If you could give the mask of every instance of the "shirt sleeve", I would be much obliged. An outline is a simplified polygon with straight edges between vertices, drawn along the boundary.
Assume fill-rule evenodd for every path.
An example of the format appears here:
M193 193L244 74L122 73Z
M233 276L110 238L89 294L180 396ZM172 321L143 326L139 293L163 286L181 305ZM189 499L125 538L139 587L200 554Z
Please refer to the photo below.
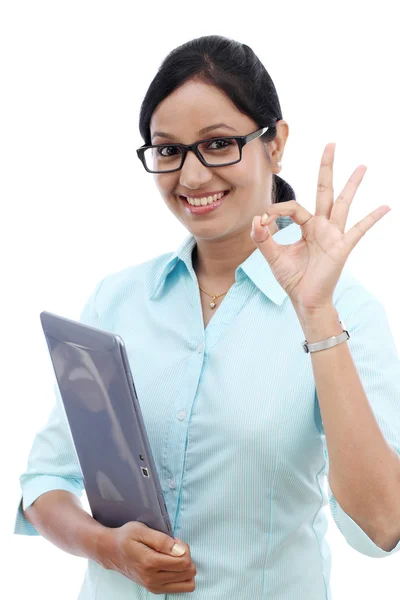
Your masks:
M400 361L385 310L381 302L370 292L358 283L341 295L335 307L349 332L351 338L345 343L349 344L352 356L375 417L387 442L400 456ZM332 494L328 480L328 491L330 511L337 526L349 545L362 554L376 558L388 556L400 550L400 540L392 550L386 551L376 545L364 531L343 509ZM326 473L329 473L329 460L325 436L322 435L326 463Z
M55 401L46 424L35 436L28 458L26 471L19 478L22 493L14 525L14 533L24 535L41 535L25 517L22 509L28 508L39 496L48 491L58 489L69 491L81 498L84 489L82 473L69 427L56 378L55 379L54 389ZM95 307L95 302L97 293L104 280L103 278L96 286L83 308L79 320L87 325L98 326L98 317Z

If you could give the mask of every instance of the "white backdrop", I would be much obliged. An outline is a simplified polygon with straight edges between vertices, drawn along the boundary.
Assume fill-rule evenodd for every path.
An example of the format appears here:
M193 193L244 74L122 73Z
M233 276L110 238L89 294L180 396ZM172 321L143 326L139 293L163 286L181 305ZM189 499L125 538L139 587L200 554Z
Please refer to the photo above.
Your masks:
M369 166L349 212L348 228L383 203L393 208L365 235L346 262L354 275L384 303L398 350L400 346L400 319L397 300L399 265L398 233L399 113L398 58L400 53L396 4L388 0L368 6L363 2L257 2L248 0L244 3L161 1L135 5L133 1L2 1L0 7L0 151L1 233L0 237L2 338L1 351L2 379L1 490L1 549L3 553L0 595L9 598L37 598L53 600L61 580L57 600L76 599L87 561L61 551L43 538L13 536L14 519L20 496L19 481L36 431L45 423L53 402L52 369L38 314L44 309L76 320L89 294L104 275L175 249L188 233L164 204L149 173L145 172L134 151L143 143L138 130L139 105L159 65L169 51L192 38L212 34L228 36L251 46L273 78L290 131L282 162L281 176L294 187L298 202L314 213L317 176L322 152L327 142L336 142L334 177L335 199L358 164ZM400 553L380 560L359 554L345 543L326 506L329 522L328 540L333 554L331 586L335 600L397 599Z

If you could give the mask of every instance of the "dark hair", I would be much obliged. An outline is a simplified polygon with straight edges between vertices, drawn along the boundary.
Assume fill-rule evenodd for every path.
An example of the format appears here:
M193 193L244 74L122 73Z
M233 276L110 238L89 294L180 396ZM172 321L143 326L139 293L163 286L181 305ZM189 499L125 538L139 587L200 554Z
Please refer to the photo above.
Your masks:
M171 51L162 62L156 75L150 84L141 106L139 121L139 130L145 144L151 145L150 132L150 123L153 112L165 98L189 79L196 79L219 88L227 95L241 112L251 117L260 128L283 118L281 108L274 84L266 69L250 47L244 44L228 38L216 35L210 35L197 38L187 42ZM290 185L278 175L274 174L272 188L272 202L276 203L296 199L294 191ZM264 142L272 141L276 135L276 126L270 128L260 139Z

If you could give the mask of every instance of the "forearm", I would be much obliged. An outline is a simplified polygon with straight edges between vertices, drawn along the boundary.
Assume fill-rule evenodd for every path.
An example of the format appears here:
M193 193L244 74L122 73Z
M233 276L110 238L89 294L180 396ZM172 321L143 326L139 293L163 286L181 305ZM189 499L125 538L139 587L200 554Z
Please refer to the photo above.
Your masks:
M27 519L37 530L42 536L64 551L73 555L92 559L99 563L98 548L99 537L108 529L99 523L83 509L79 499L69 491L61 490L52 490L41 495L36 500L24 513Z
M374 540L377 545L394 546L400 538L400 513L398 500L400 489L400 460L396 452L386 441L375 418L350 352L348 341L331 348L310 354L315 382L326 439L329 458L329 484L336 499L347 514ZM323 311L311 313L297 313L307 341L314 342L342 333L337 310L333 307Z

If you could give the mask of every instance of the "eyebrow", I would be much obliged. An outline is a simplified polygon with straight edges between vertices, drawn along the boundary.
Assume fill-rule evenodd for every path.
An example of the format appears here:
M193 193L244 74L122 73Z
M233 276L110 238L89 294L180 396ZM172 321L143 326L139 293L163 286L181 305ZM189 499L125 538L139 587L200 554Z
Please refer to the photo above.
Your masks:
M230 126L224 123L217 123L219 124L212 125L199 130L199 134L201 135L205 134L214 129L220 128L224 128L229 129L237 133L237 130ZM159 131L155 131L150 139L154 140L152 139L157 136L167 138L173 140L177 139L172 135L164 132Z

